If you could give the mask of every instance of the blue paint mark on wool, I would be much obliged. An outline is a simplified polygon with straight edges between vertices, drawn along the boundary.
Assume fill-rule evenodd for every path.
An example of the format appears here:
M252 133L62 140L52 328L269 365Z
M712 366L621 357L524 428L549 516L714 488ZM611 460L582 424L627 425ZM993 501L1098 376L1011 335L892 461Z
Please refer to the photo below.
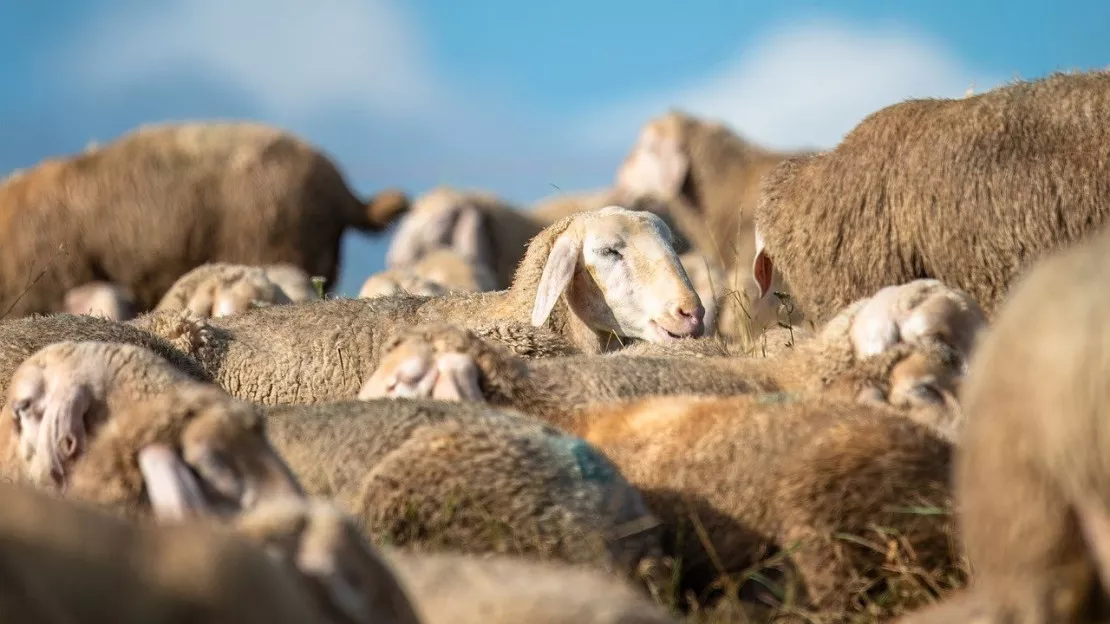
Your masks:
M552 444L569 454L573 458L583 480L607 483L613 481L616 475L615 470L611 462L595 448L583 439L572 436L558 436L552 440Z

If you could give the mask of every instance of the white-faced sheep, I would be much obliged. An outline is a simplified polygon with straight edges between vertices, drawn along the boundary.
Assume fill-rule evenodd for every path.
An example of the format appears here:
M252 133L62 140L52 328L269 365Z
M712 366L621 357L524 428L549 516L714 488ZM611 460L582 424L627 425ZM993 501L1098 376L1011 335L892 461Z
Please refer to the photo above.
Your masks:
M895 307L888 316L880 314L861 299L828 324L818 336L775 358L648 356L620 354L531 359L520 358L458 326L446 323L430 323L399 330L384 347L381 366L364 382L359 398L414 396L461 400L482 400L537 416L568 430L580 433L584 424L575 420L578 409L589 405L664 394L728 395L775 391L813 393L835 393L862 401L888 403L907 408L916 405L934 405L938 412L935 425L948 436L958 431L958 404L953 400L943 400L940 391L956 386L968 353L949 337L969 335L984 322L973 301L938 284L911 284L904 286L907 291L929 291L929 296L918 297L912 317L917 330L901 335L902 340L864 358L859 350L873 343L856 344L859 323L885 325L903 311ZM963 303L956 312L936 300Z
M538 355L536 343L551 343L540 351L550 352L550 344L569 345L581 352L592 353L618 349L624 339L666 342L702 335L704 310L671 244L670 231L658 216L644 211L632 211L613 206L567 218L545 229L531 242L511 289L487 293L455 293L433 298L405 296L364 299L315 301L293 306L272 306L208 322L210 341L196 355L221 386L237 396L261 403L306 403L356 398L363 381L377 368L383 343L396 327L447 319L473 329L487 330L485 335L524 356Z
M766 176L757 213L755 272L764 294L776 269L785 279L792 295L810 320L821 323L850 301L885 286L920 278L934 278L970 293L991 316L1015 278L1040 255L1069 244L1100 228L1110 211L1110 163L1105 154L1110 139L1110 70L1073 74L1056 74L1033 81L1021 81L963 99L915 99L887 106L863 120L831 152L786 160Z
M486 292L498 289L496 278L486 266L468 260L452 248L444 247L427 252L413 264L384 270L367 278L360 290L359 297L391 296L396 294L405 293L421 296L437 296L450 292Z
M314 512L296 527L271 520L286 507L268 506L239 519L239 527L218 526L207 522L134 523L108 514L82 503L57 498L29 488L0 483L3 502L0 510L0 611L6 621L51 624L80 621L95 624L130 624L193 620L216 624L303 624L310 622L334 624L418 624L410 603L388 566L364 544L361 552L347 550L344 562L359 564L357 568L327 569L328 553L320 553L314 542L331 538L319 521L321 505L304 506ZM354 575L357 585L351 588L347 576Z
M698 214L681 200L648 193L632 193L615 190L591 199L589 209L569 210L557 219L534 214L515 207L489 193L439 186L416 200L411 211L403 217L387 253L387 265L391 268L410 267L425 255L439 249L449 248L475 266L485 267L494 275L497 288L508 288L531 240L545 228L573 216L602 209L606 206L619 205L631 210L643 210L656 214L665 221L674 234L676 250L683 254L691 245L698 249L711 246L711 238Z
M1 413L5 426L5 471L22 481L134 515L150 514L184 516L198 513L239 511L269 497L301 493L300 486L267 440L262 416L251 404L233 399L213 384L195 382L151 351L130 345L89 342L52 344L30 357L16 371Z
M221 317L242 313L257 307L292 303L291 298L276 284L270 280L262 267L216 262L202 265L193 269L179 278L166 293L153 310L157 311L186 310L197 318Z
M150 310L179 276L202 263L219 261L262 266L285 261L324 278L326 289L332 289L338 272L340 239L349 228L378 233L408 207L407 197L398 190L385 190L366 202L353 194L333 160L290 133L254 123L212 121L144 126L96 148L66 158L50 159L0 182L0 251L0 311L11 317L59 311L65 290L99 279L119 284L131 290L140 310ZM28 273L50 268L34 283Z
M960 534L972 575L970 588L950 601L907 618L905 622L1105 622L1110 601L1110 448L1106 425L1110 420L1110 396L1106 379L1110 378L1110 290L1106 289L1110 273L1110 232L1105 231L1038 261L1014 286L972 359L962 396L967 421L954 472Z
M583 436L604 451L644 493L650 507L668 525L669 543L684 535L674 554L681 557L691 588L702 591L721 574L740 574L780 550L799 579L809 606L837 611L845 609L855 595L881 591L886 580L905 581L885 567L922 570L923 578L933 579L959 566L951 540L949 473L951 445L893 409L819 397L797 398L778 393L738 397L661 397L591 409L588 418L593 424Z
M297 266L286 263L279 263L263 267L266 276L270 281L279 286L288 298L294 303L316 299L320 298L320 293L318 293L312 281L312 276Z
M87 314L118 321L125 321L134 317L138 312L134 298L128 290L120 285L102 281L93 281L68 290L65 294L62 308L64 312L72 314Z

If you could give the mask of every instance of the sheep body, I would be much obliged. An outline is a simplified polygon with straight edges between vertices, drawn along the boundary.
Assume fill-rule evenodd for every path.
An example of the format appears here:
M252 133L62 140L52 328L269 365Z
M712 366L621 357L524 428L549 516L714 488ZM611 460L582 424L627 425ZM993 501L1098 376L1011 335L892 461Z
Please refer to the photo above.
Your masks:
M6 621L54 623L73 622L136 624L154 622L201 620L213 623L301 624L316 620L318 615L295 578L276 565L262 550L230 534L200 523L176 524L131 523L74 501L63 500L20 486L0 483L3 502L0 509L0 611Z
M131 289L140 310L150 310L180 275L205 262L220 261L257 265L287 261L325 279L327 288L333 287L338 270L340 237L348 227L376 233L408 205L400 191L383 191L366 204L354 196L334 163L321 152L286 132L253 123L206 122L143 126L107 144L70 157L47 160L0 183L0 230L5 236L0 267L0 310L14 316L59 311L65 290L93 280L111 281ZM36 271L51 269L32 284Z
M810 320L821 323L850 301L883 287L921 278L934 278L970 293L991 316L1015 277L1031 262L1100 228L1110 210L1110 163L1104 151L1110 140L1110 71L1054 75L1033 81L1019 82L966 98L910 100L889 106L863 119L831 152L786 160L765 176L756 218L761 254L757 254L756 273L769 280L772 267L784 276L791 293Z
M838 533L884 543L888 536L871 530L876 526L895 531L913 551L927 575L957 567L949 541L950 523L934 515L900 511L907 507L934 507L946 513L950 507L948 480L951 445L892 409L818 397L804 398L778 393L735 397L663 397L590 409L592 424L584 436L612 459L644 493L650 507L667 524L670 543L681 528L687 529L681 556L693 587L701 588L718 576L702 544L690 531L690 514L702 524L724 572L739 572L780 548L800 576L811 605L843 608L856 586L865 587L882 578L883 553L836 538Z
M973 575L969 592L908 621L958 621L977 614L985 621L1059 622L1106 621L1110 595L1108 543L1110 539L1110 469L1106 466L1110 447L1105 431L1110 401L1105 380L1110 373L1110 325L1105 314L1110 304L1106 281L1110 274L1110 232L1104 232L1041 259L1017 282L973 355L962 398L967 419L954 473L961 537Z
M215 380L233 395L261 403L307 403L355 398L364 380L377 368L383 343L395 327L448 319L477 330L524 356L544 355L571 349L591 354L620 347L615 331L652 341L677 340L677 331L699 336L703 310L669 241L666 226L652 214L613 207L564 219L546 229L532 241L510 290L481 293L454 293L437 297L398 296L369 299L315 301L293 306L272 306L207 322L208 342L196 355ZM594 250L602 236L628 242L621 261L611 261Z
M628 572L659 554L653 518L648 514L639 495L601 454L580 440L517 413L499 411L480 405L409 398L267 407L267 429L274 444L310 494L333 500L356 518L369 535L416 547L476 553L500 552L593 565ZM647 524L627 536L616 533L638 524Z

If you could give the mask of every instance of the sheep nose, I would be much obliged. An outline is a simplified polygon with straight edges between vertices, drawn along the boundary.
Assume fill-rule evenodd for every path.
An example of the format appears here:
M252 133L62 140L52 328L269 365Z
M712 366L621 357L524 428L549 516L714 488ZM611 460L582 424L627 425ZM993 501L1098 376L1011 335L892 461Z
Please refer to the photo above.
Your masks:
M699 302L681 302L675 305L671 311L672 316L682 324L689 336L696 338L702 336L704 332L704 306Z

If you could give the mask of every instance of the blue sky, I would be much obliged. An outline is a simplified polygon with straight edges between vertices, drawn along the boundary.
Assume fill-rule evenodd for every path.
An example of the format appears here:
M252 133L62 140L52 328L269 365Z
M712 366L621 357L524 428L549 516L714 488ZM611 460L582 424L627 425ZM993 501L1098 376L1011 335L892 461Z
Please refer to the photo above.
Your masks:
M1110 2L1099 0L1048 3L985 1L888 2L857 0L837 3L643 0L534 2L499 0L103 0L97 3L58 0L52 3L0 2L0 162L0 173L83 148L90 140L107 141L140 123L179 119L254 118L292 130L332 154L360 194L395 185L417 194L438 183L488 189L524 204L554 192L606 186L642 122L671 106L725 121L749 139L774 147L830 147L868 112L908 97L959 95L973 84L977 92L1017 77L1032 78L1056 70L1110 67ZM382 267L387 239L351 234L345 239L340 290L353 294L366 276Z

